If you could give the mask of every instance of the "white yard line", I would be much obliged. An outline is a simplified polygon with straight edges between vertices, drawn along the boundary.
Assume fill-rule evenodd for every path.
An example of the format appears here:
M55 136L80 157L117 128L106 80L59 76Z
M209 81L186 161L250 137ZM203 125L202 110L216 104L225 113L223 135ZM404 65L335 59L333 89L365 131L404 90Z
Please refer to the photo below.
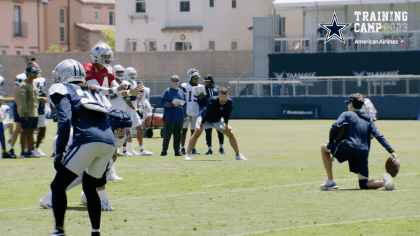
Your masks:
M305 225L293 227L289 227L270 229L260 231L248 232L239 234L229 235L230 236L241 236L254 234L258 234L270 232L280 231L293 229L297 229L310 227L327 226L345 224L357 223L364 222L376 221L385 220L398 219L414 217L420 217L420 215L411 215L407 216L402 216L387 218L382 218L368 219L352 221L347 221L331 223L317 224Z

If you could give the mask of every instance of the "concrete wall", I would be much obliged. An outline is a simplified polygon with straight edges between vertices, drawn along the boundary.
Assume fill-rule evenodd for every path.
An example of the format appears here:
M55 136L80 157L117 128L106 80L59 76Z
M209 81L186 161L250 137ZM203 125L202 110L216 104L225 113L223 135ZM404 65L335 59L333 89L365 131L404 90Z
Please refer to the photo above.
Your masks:
M185 52L118 52L114 53L114 61L112 65L120 64L125 67L133 67L137 70L139 79L152 79L169 78L176 73L183 80L186 76L187 71L192 68L198 69L203 78L207 74L211 74L217 78L236 78L245 71L252 65L252 51L187 51ZM36 53L34 56L38 58L38 62L42 70L42 74L47 80L51 79L51 73L57 64L63 60L68 59L73 59L78 60L82 64L91 61L90 52L72 52L68 53ZM18 74L24 72L27 57L15 55L8 55L6 56L0 56L0 63L2 66L2 73L5 80L5 84L2 89L10 96L12 95L14 78Z

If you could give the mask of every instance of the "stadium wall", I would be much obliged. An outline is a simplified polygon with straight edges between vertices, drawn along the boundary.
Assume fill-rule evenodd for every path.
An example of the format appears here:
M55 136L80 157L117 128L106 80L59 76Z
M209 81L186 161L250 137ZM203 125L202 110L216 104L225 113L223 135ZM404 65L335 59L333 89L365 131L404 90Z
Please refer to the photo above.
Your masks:
M342 112L347 111L347 107L344 101L349 97L266 97L233 97L234 108L231 114L231 118L236 119L280 119L281 105L284 104L309 105L313 105L317 106L319 119L337 119ZM369 97L378 112L377 117L380 119L417 119L420 108L420 97L404 97L388 96L386 97ZM160 98L151 98L151 104L160 104Z

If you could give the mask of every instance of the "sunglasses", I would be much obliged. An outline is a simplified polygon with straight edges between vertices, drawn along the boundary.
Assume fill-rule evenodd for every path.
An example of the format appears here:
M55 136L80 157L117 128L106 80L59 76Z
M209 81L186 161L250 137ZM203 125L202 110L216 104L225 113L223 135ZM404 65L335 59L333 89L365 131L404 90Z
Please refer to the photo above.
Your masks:
M179 82L179 80L170 80L173 82Z
M220 95L228 95L230 93L226 92L220 92Z

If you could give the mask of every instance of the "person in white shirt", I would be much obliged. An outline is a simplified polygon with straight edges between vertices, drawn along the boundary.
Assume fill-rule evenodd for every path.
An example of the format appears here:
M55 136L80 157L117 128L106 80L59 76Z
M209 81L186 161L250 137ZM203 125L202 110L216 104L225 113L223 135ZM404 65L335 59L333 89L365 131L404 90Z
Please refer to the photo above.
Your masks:
M204 86L198 84L200 76L198 71L195 69L190 69L187 73L187 78L189 82L181 84L181 89L184 91L186 99L186 108L187 120L183 124L181 136L181 154L186 154L185 148L185 144L186 136L188 129L188 125L190 125L191 136L193 135L195 128L195 124L200 113L200 108L198 104L199 100L203 99L205 93L196 94L194 87L200 86L204 88ZM200 154L194 146L191 153L192 154Z

